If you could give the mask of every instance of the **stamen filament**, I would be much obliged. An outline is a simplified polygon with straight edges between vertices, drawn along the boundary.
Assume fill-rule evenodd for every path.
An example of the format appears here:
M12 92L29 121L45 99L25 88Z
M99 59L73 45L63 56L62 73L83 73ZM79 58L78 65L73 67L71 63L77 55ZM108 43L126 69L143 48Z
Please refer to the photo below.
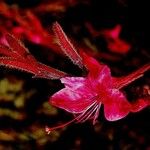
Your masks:
M74 122L83 122L87 120L95 111L98 112L96 111L99 107L98 103L96 101L90 105L91 106L87 108L82 112L84 113L82 113L73 119L72 120L60 125L54 127L50 127L46 126L45 131L48 133L46 134L50 134L51 131L54 130L61 128L62 128L69 125L70 124Z
M51 131L54 130L65 127L66 126L72 123L77 119L75 118L73 119L72 120L68 122L54 127L50 127L46 126L45 129L45 131L48 133L46 134L50 134Z
M78 120L78 122L85 122L89 117L90 119L90 117L94 112L97 108L99 106L96 104L90 109L92 110L85 111L87 112L83 115L85 116L80 117Z
M80 120L80 118L84 117L84 116L89 109L92 109L90 108L95 106L93 105L96 105L97 102L96 101L89 106L91 107L87 107L83 112L84 113L82 113L76 117L77 122L81 122L79 121L77 120Z
M93 122L93 126L96 122L96 120L99 115L99 111L101 106L101 104L99 104L94 116Z

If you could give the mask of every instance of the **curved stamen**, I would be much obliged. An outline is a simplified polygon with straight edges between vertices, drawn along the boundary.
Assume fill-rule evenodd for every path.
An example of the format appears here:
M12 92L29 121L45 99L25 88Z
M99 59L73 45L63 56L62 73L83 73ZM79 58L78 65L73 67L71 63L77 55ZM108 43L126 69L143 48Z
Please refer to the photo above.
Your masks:
M54 127L50 127L46 126L45 129L46 133L49 134L50 134L51 131L54 130L65 127L66 126L72 123L77 119L76 118L72 119L72 120L68 122Z
M93 107L95 107L96 104L97 106L97 102L95 100L95 102L88 106L83 112L78 115L77 116L76 118L77 122L81 122L77 120L80 120L80 118L84 117L84 116L88 111L89 110Z
M89 119L92 115L97 109L98 108L98 104L97 103L94 105L93 106L91 109L86 111L83 116L81 116L78 120L78 122L84 122Z
M99 111L101 106L101 102L98 106L98 107L95 113L93 121L93 126L95 124L97 119L99 115Z
M95 100L95 96L93 97L89 100L93 100L94 102L86 108L83 112L83 113L80 114L70 121L67 122L63 124L57 126L51 127L46 126L45 128L45 132L46 130L47 134L50 134L51 131L62 128L69 125L70 124L74 122L84 122L90 118L93 114L93 113L97 114L96 117L97 115L98 117L98 113L97 113L99 108L100 108L100 107L99 103Z
M84 115L88 109L89 109L94 105L97 103L95 102L91 105L89 106L91 107L89 107L80 115L76 117L70 121L66 123L53 127L50 127L46 126L45 129L46 133L49 134L50 134L50 132L57 129L62 128L74 122Z

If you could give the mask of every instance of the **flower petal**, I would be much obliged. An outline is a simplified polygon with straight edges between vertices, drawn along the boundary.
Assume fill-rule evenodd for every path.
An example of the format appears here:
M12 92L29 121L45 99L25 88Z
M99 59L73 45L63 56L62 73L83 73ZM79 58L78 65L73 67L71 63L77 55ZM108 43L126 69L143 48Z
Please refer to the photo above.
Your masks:
M94 101L93 96L94 98L94 92L92 91L91 90L89 85L88 84L87 80L81 77L78 78L72 77L61 78L62 83L64 83L66 88L63 89L56 93L51 97L50 102L51 104L56 106L57 107L64 109L67 111L74 113L80 113L84 111L87 107L91 105Z
M80 54L83 60L83 62L85 66L89 71L89 73L90 73L94 76L92 77L97 77L97 76L99 73L104 67L105 66L107 65L100 64L97 60L92 57L88 56L86 53L82 52L80 52Z
M112 83L111 74L110 70L108 66L100 63L95 59L94 58L89 56L83 52L82 51L81 55L83 59L84 64L87 68L89 71L89 73L87 79L93 83L91 84L95 87L96 85L100 85L101 87L101 84L106 85L104 86L108 88L112 87Z
M71 89L65 88L56 93L51 97L49 102L53 105L60 108L64 109L69 112L74 113L80 113L82 112L93 103L93 100L89 98L89 94L85 93L81 93L72 91Z
M145 99L138 99L137 101L131 104L132 108L131 111L134 112L138 112L142 110L146 107L150 105L150 101Z
M105 102L104 105L104 112L105 116L108 121L114 121L124 118L130 111L131 107L130 103L126 100L125 96L119 91L115 89L113 89L112 93Z
M92 82L93 87L95 87L95 89L99 94L100 90L101 92L105 90L103 89L112 89L113 85L112 84L112 80L110 72L110 70L106 65L99 73L99 74L95 80L90 79L90 75L89 78L89 80L93 81Z
M63 84L64 84L66 88L70 88L77 89L81 87L82 85L83 87L86 82L86 79L82 77L65 77L60 79Z

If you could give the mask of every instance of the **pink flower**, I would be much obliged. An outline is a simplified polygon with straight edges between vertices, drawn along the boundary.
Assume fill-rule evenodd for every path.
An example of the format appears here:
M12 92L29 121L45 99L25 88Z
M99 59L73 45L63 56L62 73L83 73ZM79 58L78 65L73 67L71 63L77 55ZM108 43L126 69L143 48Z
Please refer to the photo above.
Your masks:
M121 24L120 26L119 24L114 27L115 28L109 29L104 29L106 30L102 31L102 34L106 40L108 49L113 52L121 54L125 54L131 49L131 45L122 39L120 38L120 34L122 29Z
M83 58L84 64L85 64L89 71L87 77L69 77L61 78L61 82L65 85L65 88L64 88L53 95L50 99L50 104L63 109L75 115L74 119L66 123L59 126L53 127L52 128L46 127L47 134L49 132L55 129L61 128L73 122L84 122L90 119L94 120L93 121L94 125L99 115L99 110L102 104L104 105L104 112L105 118L109 121L115 121L123 118L128 115L129 112L137 112L141 110L150 104L150 102L142 99L140 99L134 103L133 104L128 102L125 95L119 89L131 82L131 76L133 80L137 78L134 78L143 71L141 70L145 70L146 66L145 66L141 69L123 78L125 79L126 83L121 81L124 79L119 78L115 78L111 77L111 73L109 68L107 67L109 66L99 64L95 59L84 54L83 53Z
M65 88L54 94L50 99L50 103L55 106L63 109L76 115L76 120L79 122L83 122L87 120L92 118L93 120L93 124L94 124L99 114L99 110L102 104L104 105L104 112L105 118L109 121L115 121L123 118L131 111L137 112L147 106L147 105L146 101L139 101L141 102L133 105L132 105L128 102L125 96L120 90L118 87L122 87L121 83L116 84L116 82L117 78L113 78L112 79L110 70L108 66L99 64L95 59L84 54L83 57L84 64L85 64L89 71L87 77L69 77L61 78L61 82L65 85ZM126 79L126 84L127 84L131 81ZM123 86L125 86L123 82L122 81Z
M62 125L51 128L46 127L46 130L49 134L52 130L63 127L75 121L80 122L84 122L89 119L93 120L94 125L99 115L99 110L102 104L104 105L104 112L105 118L109 121L115 121L123 118L128 115L129 112L135 112L139 111L148 105L149 103L141 100L135 104L130 104L123 93L120 89L125 86L142 76L144 72L150 68L150 64L146 65L140 69L125 77L120 78L116 78L112 77L109 67L106 65L98 63L98 61L82 52L80 55L80 66L76 63L79 67L83 65L88 71L88 75L85 77L65 77L60 79L62 83L63 83L65 87L56 93L51 97L49 103L57 107L65 110L75 115L74 119ZM67 56L72 60L74 60L74 50L75 52L75 56L77 56L76 52L74 48L70 43L60 26L56 23L54 26L55 32L58 39L60 45L64 52L68 54L67 51L72 54Z
M75 114L78 114L78 120L82 121L82 122L92 117L93 119L93 124L96 121L101 104L104 104L104 112L106 119L110 121L114 121L122 118L126 116L129 112L131 107L129 103L123 93L113 85L113 80L111 76L110 69L105 65L100 65L95 59L85 55L84 59L86 66L89 70L87 77L66 77L61 79L61 81L65 86L65 88L61 90L52 96L50 100L50 103L58 107Z
M118 24L112 28L108 29L104 29L99 31L96 31L91 24L87 22L86 24L85 24L87 28L93 37L100 36L102 36L106 41L108 50L112 52L120 54L124 54L128 53L131 48L131 45L120 37L120 35L122 31L122 26L119 24Z

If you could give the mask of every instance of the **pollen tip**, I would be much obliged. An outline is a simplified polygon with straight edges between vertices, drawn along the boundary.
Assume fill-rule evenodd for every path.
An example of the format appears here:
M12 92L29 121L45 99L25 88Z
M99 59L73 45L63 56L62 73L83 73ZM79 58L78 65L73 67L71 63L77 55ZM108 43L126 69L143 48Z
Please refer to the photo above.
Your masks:
M49 135L51 132L51 127L50 129L47 125L45 128L46 133Z

